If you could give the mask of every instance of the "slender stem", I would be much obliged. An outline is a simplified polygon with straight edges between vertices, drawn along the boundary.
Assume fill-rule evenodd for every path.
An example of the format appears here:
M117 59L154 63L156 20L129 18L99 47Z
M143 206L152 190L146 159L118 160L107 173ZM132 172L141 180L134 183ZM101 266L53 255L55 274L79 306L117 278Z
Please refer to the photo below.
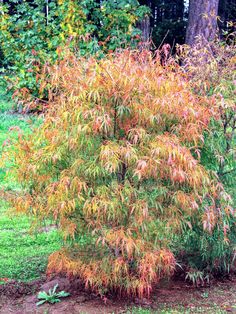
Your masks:
M49 11L48 0L46 0L46 25L48 25L48 21Z
M117 103L115 100L114 113L114 137L116 137L117 127Z
M227 171L221 173L218 175L223 176L229 174L235 171L236 171L236 168L232 169L231 169Z

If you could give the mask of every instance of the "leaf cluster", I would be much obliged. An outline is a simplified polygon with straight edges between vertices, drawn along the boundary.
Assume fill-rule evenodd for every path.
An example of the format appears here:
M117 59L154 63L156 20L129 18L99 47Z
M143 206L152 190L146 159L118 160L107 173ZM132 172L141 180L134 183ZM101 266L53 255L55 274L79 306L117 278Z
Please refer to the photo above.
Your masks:
M60 299L64 297L66 297L70 295L70 294L64 291L56 292L57 288L58 288L58 284L57 284L51 289L49 289L48 293L44 291L40 291L37 296L40 301L38 303L37 301L37 306L41 305L47 302L51 304L57 303L61 301Z

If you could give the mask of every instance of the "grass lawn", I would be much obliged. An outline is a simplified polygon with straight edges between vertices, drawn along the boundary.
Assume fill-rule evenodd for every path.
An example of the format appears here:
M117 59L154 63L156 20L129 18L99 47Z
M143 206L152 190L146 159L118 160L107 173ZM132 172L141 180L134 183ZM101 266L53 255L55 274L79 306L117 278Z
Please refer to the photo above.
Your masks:
M21 281L26 281L38 278L44 273L46 267L48 255L60 247L60 240L56 230L47 233L43 232L38 234L29 234L30 225L30 221L26 216L14 217L9 216L7 212L8 207L2 201L0 204L0 261L1 259L0 268L0 278L4 278L15 279Z
M50 232L30 233L31 222L29 218L25 216L13 216L9 211L9 207L4 200L0 200L0 278L7 278L22 281L29 281L40 277L44 272L46 267L48 255L59 248L61 244L60 238L56 230L51 230ZM9 131L9 128L17 126L21 129L23 133L28 133L32 131L32 127L38 124L38 118L18 115L8 112L12 105L8 97L4 93L4 86L0 86L0 153L2 150L2 145L9 136L17 139L18 131ZM7 169L0 169L0 189L15 190L20 188L15 181L11 177L6 175Z
M217 314L223 314L227 313L227 311L220 309L216 307L209 308L199 307L198 308L194 307L193 309L188 309L180 307L179 308L173 309L164 308L162 309L156 310L152 310L140 308L134 308L128 311L124 314L191 314L196 313L196 314L200 313Z
M137 310L137 309L127 313L128 314L193 314L197 313L218 314L226 314L227 312L227 311L216 308L211 308L213 309L207 308L209 309L198 307L200 308L194 308L193 310L189 310L184 308L174 309L165 309L156 311L152 311L143 309Z

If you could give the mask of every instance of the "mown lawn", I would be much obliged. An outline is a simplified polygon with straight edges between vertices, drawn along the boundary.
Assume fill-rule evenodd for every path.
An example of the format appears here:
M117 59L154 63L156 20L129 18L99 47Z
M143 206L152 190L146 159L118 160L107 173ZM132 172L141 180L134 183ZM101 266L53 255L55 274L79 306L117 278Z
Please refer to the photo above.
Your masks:
M209 308L207 309L203 307L201 307L190 309L180 307L176 309L168 309L152 310L140 308L134 308L128 311L124 314L194 314L202 313L213 314L224 314L228 312L220 309L216 307Z
M0 261L1 259L0 267L0 278L5 278L23 281L33 280L40 277L44 272L46 267L48 255L60 247L60 240L56 230L46 233L45 232L29 234L30 224L30 220L26 217L10 217L7 212L8 207L1 201L0 208Z
M152 310L154 311L151 310L139 308L133 309L127 312L126 314L196 314L200 313L215 314L223 314L227 313L227 311L220 309L216 307L208 308L201 307L190 309L183 308L179 307L179 309L170 309L156 310L158 311Z
M31 232L31 220L25 216L14 216L9 210L9 205L2 199L0 202L0 279L5 278L22 281L27 281L39 278L44 272L46 267L48 255L60 247L61 243L57 230L53 229L47 232ZM17 115L10 111L12 104L9 98L4 94L4 86L0 86L0 155L4 147L3 143L10 138L17 139L19 130L10 131L9 129L16 126L20 128L21 132L25 134L31 132L34 126L40 123L36 117ZM6 174L11 166L10 162L6 167L0 169L0 189L3 190L19 191L20 188L11 176Z

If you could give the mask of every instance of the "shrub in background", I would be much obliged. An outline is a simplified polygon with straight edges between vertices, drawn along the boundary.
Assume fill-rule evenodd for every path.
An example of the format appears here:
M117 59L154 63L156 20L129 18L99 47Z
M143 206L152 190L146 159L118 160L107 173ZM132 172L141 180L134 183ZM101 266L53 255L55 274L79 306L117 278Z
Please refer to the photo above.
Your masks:
M101 6L99 1L94 0L72 1L55 0L49 1L47 6L45 0L27 1L7 1L7 4L0 2L0 44L4 59L0 62L13 73L13 77L9 76L8 79L11 88L17 92L13 95L25 101L27 95L31 98L30 96L45 98L48 94L38 95L39 84L38 75L45 63L52 64L58 59L57 48L69 45L75 52L78 48L81 54L97 54L101 56L107 51L126 46L135 46L139 39L140 32L135 26L138 20L148 13L148 8L144 6L140 6L137 0L122 1L113 1L109 0L103 1Z
M109 290L141 297L150 293L152 286L164 276L170 276L175 267L175 258L173 253L179 245L175 239L197 224L204 233L212 233L216 229L224 235L221 242L227 239L228 230L224 233L224 227L232 214L224 190L200 163L197 148L203 141L203 132L207 127L214 111L206 101L192 94L189 83L174 64L164 68L160 65L158 53L154 58L149 52L122 51L122 53L112 54L98 61L94 58L77 58L69 52L67 57L48 69L49 77L42 77L43 84L50 84L52 88L49 95L52 102L42 127L27 138L22 137L16 147L16 175L24 189L23 195L13 198L12 202L17 212L24 212L39 219L51 218L59 227L64 236L65 242L64 247L49 257L48 273L62 273L72 277L80 277L86 286L102 293Z
M200 146L201 154L201 163L209 170L215 173L219 184L223 184L225 189L232 198L231 202L235 207L236 201L236 188L235 184L236 164L235 154L236 140L236 119L235 115L236 109L235 103L236 89L236 58L235 35L231 33L225 42L218 41L206 43L202 47L202 42L199 38L199 43L194 48L182 47L183 66L186 68L193 91L197 94L205 95L214 101L217 114L211 121L208 132L205 132L205 138L204 145ZM183 237L181 258L191 267L202 270L214 274L226 274L230 272L234 263L236 254L236 232L235 215L224 225L225 234L229 228L231 231L228 235L228 239L223 240L224 234L216 228L212 234L203 233L200 225L195 225L192 230L185 233Z

